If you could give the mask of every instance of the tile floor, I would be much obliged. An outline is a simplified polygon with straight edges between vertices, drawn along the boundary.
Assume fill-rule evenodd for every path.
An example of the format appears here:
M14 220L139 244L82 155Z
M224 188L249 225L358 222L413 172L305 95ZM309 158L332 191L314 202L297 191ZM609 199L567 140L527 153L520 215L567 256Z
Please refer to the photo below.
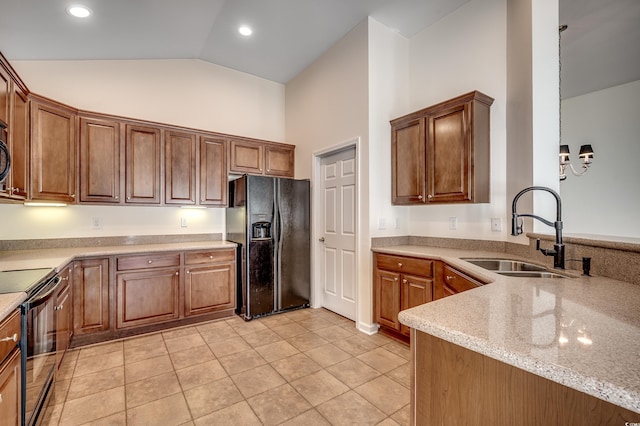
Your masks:
M68 351L56 387L55 403L48 412L44 424L55 425L294 425L407 425L409 421L409 348L382 335L368 336L356 330L353 322L323 309L305 309L246 322L238 317L184 327Z

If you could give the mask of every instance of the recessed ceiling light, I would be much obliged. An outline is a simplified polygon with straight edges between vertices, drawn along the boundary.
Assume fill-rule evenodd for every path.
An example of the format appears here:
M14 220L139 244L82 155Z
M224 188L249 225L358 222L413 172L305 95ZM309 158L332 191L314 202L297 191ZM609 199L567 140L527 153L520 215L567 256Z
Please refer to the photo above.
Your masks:
M252 34L252 30L249 26L243 25L238 28L238 32L242 35L245 36L249 36Z
M91 15L91 10L84 6L78 5L73 5L75 6L70 6L67 10L70 15L79 18L85 18Z

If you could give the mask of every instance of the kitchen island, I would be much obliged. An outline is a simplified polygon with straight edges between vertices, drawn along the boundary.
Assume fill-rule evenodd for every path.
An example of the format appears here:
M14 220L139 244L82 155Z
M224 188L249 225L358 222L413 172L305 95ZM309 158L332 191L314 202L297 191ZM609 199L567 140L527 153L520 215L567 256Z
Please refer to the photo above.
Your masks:
M522 411L522 416L541 410L545 424L554 424L553 410L581 415L599 425L611 416L611 424L622 424L626 421L640 422L640 345L640 286L606 278L572 275L559 279L504 277L459 259L465 257L505 257L505 253L499 253L417 246L394 246L374 249L376 252L440 260L485 280L489 284L443 299L400 312L399 318L402 323L412 328L412 349L414 364L412 416L414 424L431 424L425 415L441 415L446 424L455 424L469 413L468 424L483 424L482 413L504 411L506 405L519 403L529 411ZM572 396L568 399L566 390L574 390L578 394L593 397L585 405ZM517 424L536 424L534 417L525 418L516 416ZM537 400L526 392L541 389L543 396ZM435 360L429 357L431 351L451 358ZM443 379L442 389L433 389L434 380ZM496 400L500 402L491 406L477 404L483 401L490 403ZM426 388L431 392L425 399L420 390ZM544 385L533 384L536 379L546 380ZM562 391L554 390L550 385L561 385ZM520 382L514 389L510 387L516 379ZM513 390L524 391L526 395L517 395ZM549 408L550 404L559 404L559 408ZM620 414L612 412L621 407ZM474 411L471 407L486 408ZM556 424L563 424L558 416Z

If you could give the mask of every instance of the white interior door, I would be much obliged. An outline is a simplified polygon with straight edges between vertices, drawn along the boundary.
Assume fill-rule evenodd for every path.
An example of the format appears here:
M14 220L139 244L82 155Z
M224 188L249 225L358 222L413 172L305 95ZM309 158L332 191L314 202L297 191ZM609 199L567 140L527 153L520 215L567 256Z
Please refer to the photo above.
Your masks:
M321 231L320 235L322 306L339 314L355 321L356 314L356 178L355 147L321 158Z

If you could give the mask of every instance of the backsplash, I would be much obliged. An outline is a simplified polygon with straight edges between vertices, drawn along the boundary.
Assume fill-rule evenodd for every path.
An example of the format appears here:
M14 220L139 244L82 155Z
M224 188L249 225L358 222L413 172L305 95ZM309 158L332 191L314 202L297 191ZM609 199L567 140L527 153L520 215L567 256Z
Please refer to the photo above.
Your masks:
M591 257L591 275L603 276L618 280L640 285L640 244L570 237L565 237L564 242L566 249L567 268L578 274L582 272L581 262L571 260L586 257ZM436 247L501 252L529 259L553 269L553 257L544 256L536 250L536 239L540 238L542 247L551 248L554 242L554 235L528 233L529 245L500 241L459 239L409 236L372 238L371 243L372 248L400 245L422 245Z

